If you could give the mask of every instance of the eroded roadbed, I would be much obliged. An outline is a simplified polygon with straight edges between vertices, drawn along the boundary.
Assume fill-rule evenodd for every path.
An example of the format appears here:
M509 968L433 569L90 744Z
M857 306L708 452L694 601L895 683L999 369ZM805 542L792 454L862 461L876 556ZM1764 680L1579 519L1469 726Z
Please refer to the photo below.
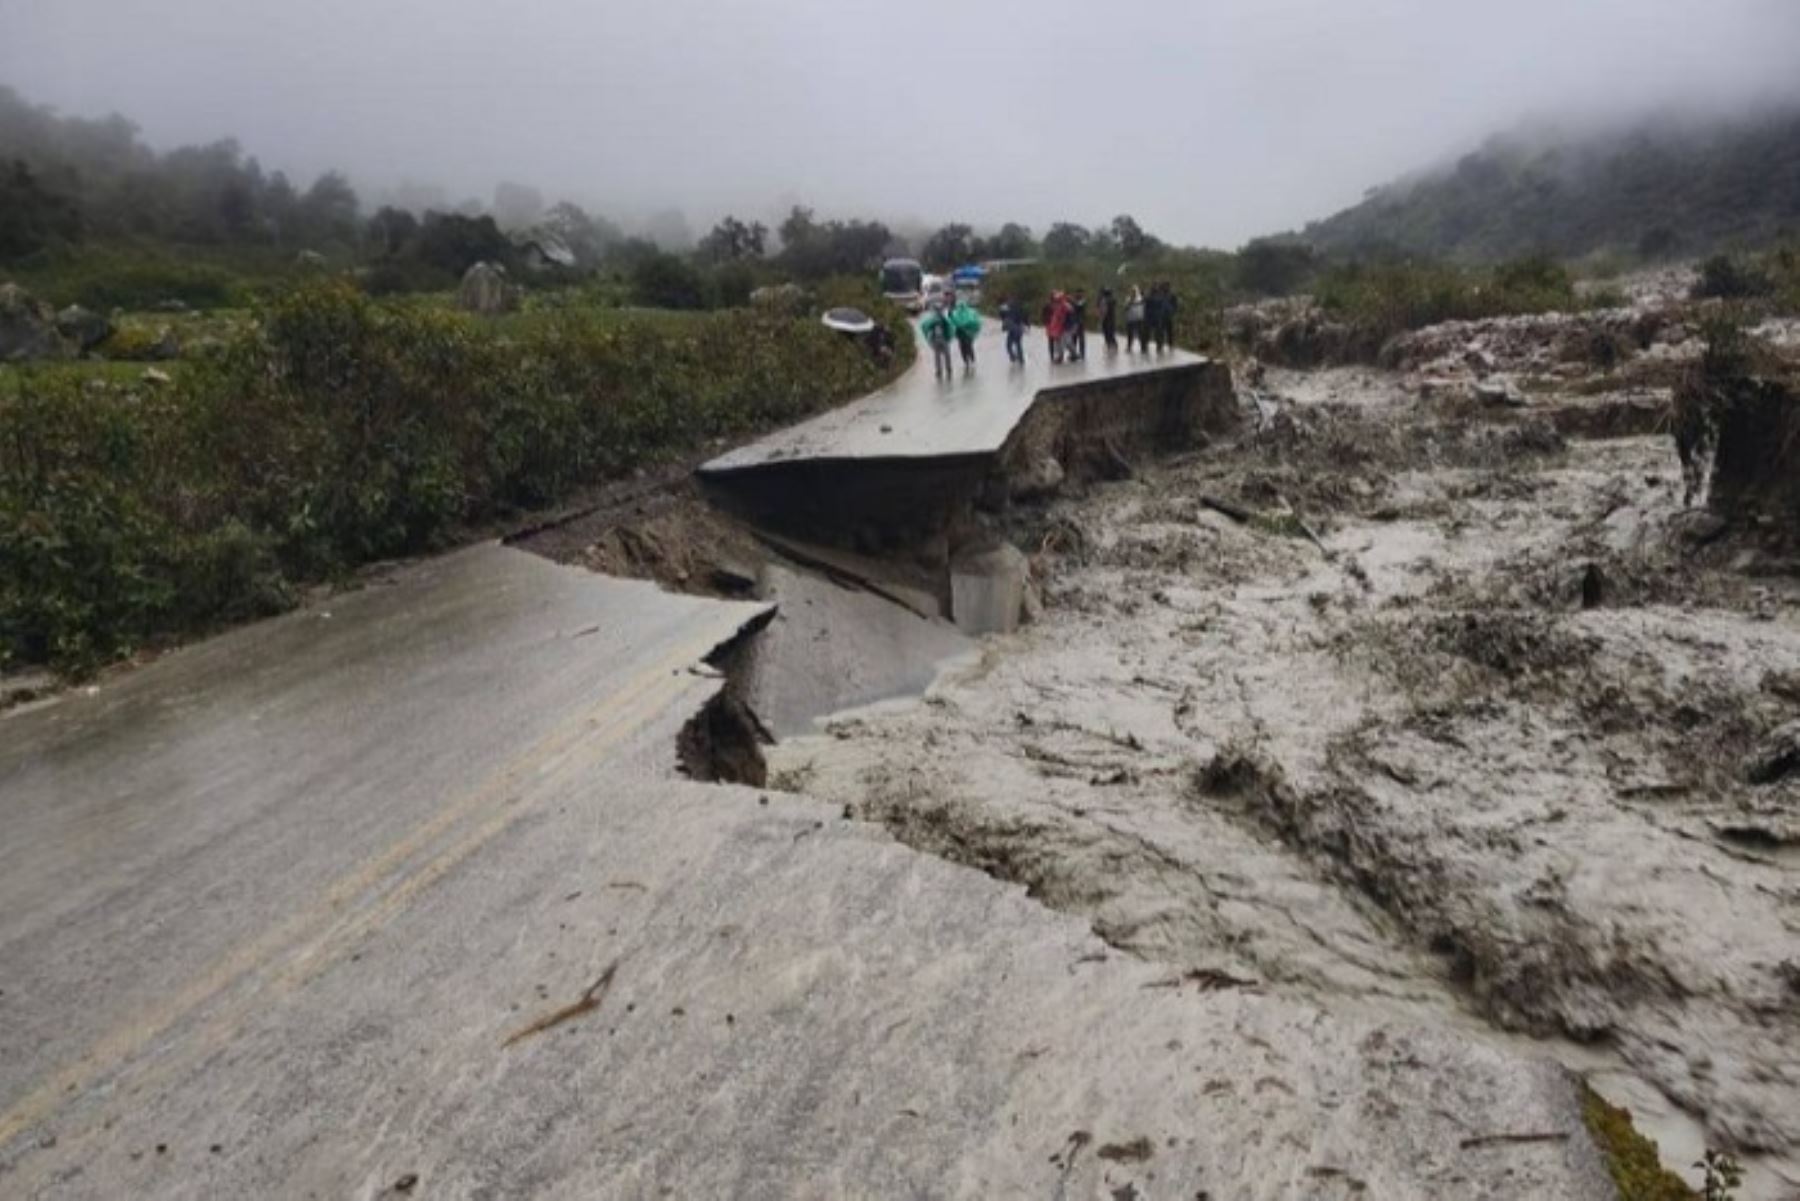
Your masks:
M0 855L0 1191L16 1197L523 1195L598 1196L1089 1195L1127 1188L1187 1195L1606 1196L1567 1074L1401 1023L1329 1016L1313 1005L1200 983L1111 952L1076 918L1047 911L1015 888L911 850L817 802L683 782L673 772L676 731L721 685L698 661L762 613L760 606L675 597L487 546L400 571L388 583L185 650L99 690L4 718L0 790L8 836ZM1469 1145L1472 1135L1545 1134L1539 1143Z
M1556 1055L1634 1111L1680 1169L1709 1145L1732 1148L1752 1164L1746 1196L1794 1196L1800 1143L1799 862L1790 745L1800 686L1800 589L1696 550L1672 440L1662 435L1570 444L1532 411L1480 414L1403 389L1392 372L1269 373L1258 429L1176 462L1012 518L1045 590L1041 619L945 677L919 702L836 716L818 737L787 741L770 752L771 783L838 802L915 846L1025 885L1048 906L1087 918L1109 943L1217 986L1313 1000L1335 1013L1387 1013L1525 1055Z

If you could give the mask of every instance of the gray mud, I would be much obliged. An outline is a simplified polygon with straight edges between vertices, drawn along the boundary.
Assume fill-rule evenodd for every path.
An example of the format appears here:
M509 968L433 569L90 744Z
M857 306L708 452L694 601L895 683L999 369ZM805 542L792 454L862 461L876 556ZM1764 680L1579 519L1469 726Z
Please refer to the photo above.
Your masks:
M1541 412L1547 404L1606 406L1622 392L1601 382L1492 409L1394 372L1349 369L1258 374L1253 427L1242 438L1014 516L1045 595L1042 618L942 676L922 699L838 715L821 734L767 748L771 784L833 800L915 846L1023 884L1045 905L1084 916L1109 943L1174 968L1201 988L1300 996L1331 1011L1395 1014L1565 1062L1633 1111L1681 1170L1707 1145L1733 1149L1751 1168L1746 1197L1800 1193L1800 732L1800 595L1791 579L1751 577L1723 553L1701 553L1671 440L1664 435L1570 442Z

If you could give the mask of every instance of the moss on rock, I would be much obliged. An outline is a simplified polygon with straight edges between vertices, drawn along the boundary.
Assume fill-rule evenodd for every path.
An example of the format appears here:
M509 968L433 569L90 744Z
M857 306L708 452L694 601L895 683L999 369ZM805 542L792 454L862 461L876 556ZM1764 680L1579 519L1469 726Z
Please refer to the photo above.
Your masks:
M1629 1110L1611 1105L1590 1088L1583 1086L1583 1115L1586 1126L1603 1156L1622 1201L1699 1201L1699 1195L1678 1176L1663 1166L1656 1143L1634 1128Z

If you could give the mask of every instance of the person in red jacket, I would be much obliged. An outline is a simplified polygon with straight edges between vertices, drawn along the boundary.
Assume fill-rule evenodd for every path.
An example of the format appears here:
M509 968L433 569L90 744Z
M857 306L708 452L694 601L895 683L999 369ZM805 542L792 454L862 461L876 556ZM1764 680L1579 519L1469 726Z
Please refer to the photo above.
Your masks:
M1053 292L1045 311L1044 323L1049 342L1050 359L1054 363L1062 363L1064 355L1068 326L1072 311L1063 292Z

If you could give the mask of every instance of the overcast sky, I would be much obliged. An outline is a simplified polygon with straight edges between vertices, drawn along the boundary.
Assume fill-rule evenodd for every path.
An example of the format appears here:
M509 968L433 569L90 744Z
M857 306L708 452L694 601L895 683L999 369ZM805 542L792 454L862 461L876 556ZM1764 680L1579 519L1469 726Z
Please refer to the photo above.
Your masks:
M1366 187L1454 152L1523 117L1628 110L1669 102L1737 105L1796 85L1800 69L1800 0L958 0L10 0L0 0L0 81L71 114L125 113L157 147L235 136L266 164L302 178L340 166L368 193L408 178L486 199L503 178L626 213L675 204L701 229L726 209L764 218L799 199L830 215L876 215L899 221L1102 221L1122 211L1174 240L1225 246L1322 216L1358 199Z

